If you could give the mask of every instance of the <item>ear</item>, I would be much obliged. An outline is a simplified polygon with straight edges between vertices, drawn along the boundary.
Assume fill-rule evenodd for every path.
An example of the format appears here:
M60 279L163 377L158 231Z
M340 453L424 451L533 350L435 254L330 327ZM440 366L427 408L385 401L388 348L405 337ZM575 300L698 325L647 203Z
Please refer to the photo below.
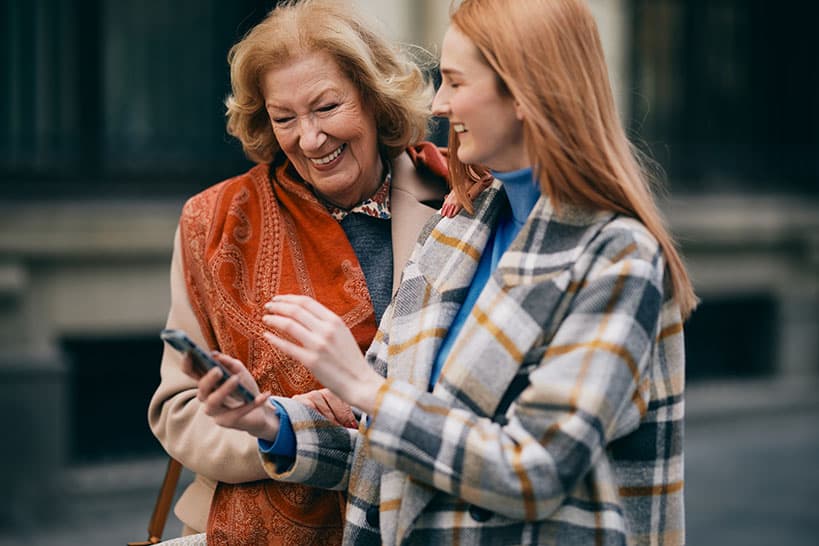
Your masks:
M519 102L516 99L514 102L515 112L516 118L520 121L524 121L525 117Z

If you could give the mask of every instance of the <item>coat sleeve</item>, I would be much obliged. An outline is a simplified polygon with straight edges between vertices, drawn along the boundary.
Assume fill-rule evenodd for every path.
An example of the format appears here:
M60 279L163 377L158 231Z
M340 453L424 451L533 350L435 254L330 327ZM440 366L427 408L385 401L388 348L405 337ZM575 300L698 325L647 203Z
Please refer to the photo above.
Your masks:
M382 464L405 472L415 479L471 503L515 519L540 520L555 512L567 495L604 453L608 442L637 428L645 409L647 373L663 299L663 261L656 247L646 248L620 237L604 248L596 249L582 278L575 278L578 288L568 310L529 377L529 383L506 412L508 419L504 425L468 410L452 407L435 396L404 382L388 380L378 393L376 410L366 434L369 455Z
M210 417L204 414L203 407L196 397L197 383L181 371L181 354L165 345L160 367L160 383L149 404L148 420L152 431L168 454L175 458L192 471L212 479L228 483L240 483L264 479L266 475L259 461L256 440L246 433L217 426ZM171 291L171 304L166 327L184 329L195 343L208 347L188 298L182 259L180 232L176 231L170 277Z
M337 490L347 490L356 444L359 439L358 431L340 426L328 420L318 412L290 398L282 397L271 397L287 412L296 440L296 458L278 456L259 451L257 457L261 457L262 465L268 476L278 481L297 483L324 489Z

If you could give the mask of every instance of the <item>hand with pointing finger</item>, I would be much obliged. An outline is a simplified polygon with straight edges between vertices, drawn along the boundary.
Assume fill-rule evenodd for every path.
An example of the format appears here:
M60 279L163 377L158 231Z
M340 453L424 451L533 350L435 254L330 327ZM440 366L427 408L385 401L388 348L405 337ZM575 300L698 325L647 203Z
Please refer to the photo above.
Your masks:
M212 356L218 361L231 373L231 377L222 383L222 373L217 367L200 377L191 366L182 366L185 372L198 381L197 398L202 403L205 414L211 417L220 426L244 431L256 437L271 440L277 437L279 426L279 419L275 409L267 401L270 393L260 393L256 381L240 360L215 351ZM234 392L240 382L247 389L256 396L252 403L237 403Z
M376 393L385 380L367 364L355 339L340 317L312 298L300 295L280 295L264 306L267 313L263 317L263 322L277 331L287 335L295 342L267 332L264 337L275 347L299 361L312 372L319 381L346 403L368 413L374 409Z

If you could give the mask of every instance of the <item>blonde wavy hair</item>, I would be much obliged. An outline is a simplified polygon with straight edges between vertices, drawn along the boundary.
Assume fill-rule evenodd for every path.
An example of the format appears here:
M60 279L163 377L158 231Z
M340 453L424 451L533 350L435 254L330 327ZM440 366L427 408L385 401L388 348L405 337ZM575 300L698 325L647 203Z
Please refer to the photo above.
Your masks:
M431 56L420 48L403 50L389 41L376 23L367 19L348 0L291 0L276 7L240 41L228 53L232 91L226 100L227 132L241 141L246 157L257 163L269 163L280 149L272 129L260 83L263 75L269 71L284 66L298 56L318 51L328 53L361 94L362 103L370 107L375 117L380 148L389 160L399 155L407 146L423 139L428 129L433 88L419 67L432 66Z
M689 317L698 301L680 255L655 203L647 163L626 136L616 108L597 26L585 0L464 0L454 4L450 22L474 43L498 77L501 92L511 93L523 112L524 144L538 176L543 193L549 196L557 209L563 203L617 212L640 220L660 243L673 284L674 295L684 317ZM465 189L482 169L462 164L457 158L458 135L450 130L450 174L454 190L462 203L469 203Z

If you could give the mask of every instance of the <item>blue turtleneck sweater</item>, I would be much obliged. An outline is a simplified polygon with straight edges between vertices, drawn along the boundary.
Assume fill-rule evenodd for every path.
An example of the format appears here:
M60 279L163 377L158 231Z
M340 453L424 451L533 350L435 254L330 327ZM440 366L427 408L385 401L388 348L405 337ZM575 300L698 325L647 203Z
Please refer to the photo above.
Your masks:
M437 381L444 363L458 334L466 321L491 274L496 268L501 258L521 229L541 194L539 186L533 179L532 168L527 168L509 172L492 172L493 176L501 181L510 205L503 210L487 242L466 297L444 340L433 365L429 386L430 391ZM280 418L280 429L275 441L271 442L261 439L257 442L262 452L282 457L291 458L295 456L296 444L295 435L287 413L281 405L271 399Z
M438 353L431 372L429 388L431 390L438 378L454 342L470 314L491 273L496 269L501 258L521 229L541 194L539 186L533 178L532 168L525 168L509 172L492 172L493 177L501 181L509 201L509 207L502 211L483 252L466 297L447 334Z

